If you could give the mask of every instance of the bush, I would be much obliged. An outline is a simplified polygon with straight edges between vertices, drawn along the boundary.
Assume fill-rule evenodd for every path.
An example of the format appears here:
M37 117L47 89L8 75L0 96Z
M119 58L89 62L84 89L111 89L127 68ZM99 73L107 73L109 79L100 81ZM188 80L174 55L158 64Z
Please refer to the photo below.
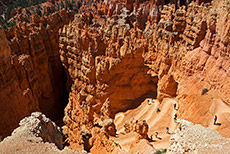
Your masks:
M202 89L201 95L203 95L208 92L208 89L204 88L205 89Z
M162 149L164 150L160 150L154 153L155 154L163 154L167 152L167 149Z
M159 113L161 111L160 108L157 108L157 111L155 112Z

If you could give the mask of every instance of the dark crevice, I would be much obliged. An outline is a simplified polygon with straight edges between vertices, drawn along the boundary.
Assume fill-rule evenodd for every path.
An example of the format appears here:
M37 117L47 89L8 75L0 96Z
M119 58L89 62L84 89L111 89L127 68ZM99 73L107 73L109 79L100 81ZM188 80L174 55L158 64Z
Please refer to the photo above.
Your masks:
M115 114L121 112L126 112L126 111L134 109L141 105L142 102L147 98L154 98L154 100L157 96L157 92L152 91L148 91L148 92L138 98L134 100L127 100L126 103L129 102L130 102L130 105L126 108L122 110L119 110L121 111L115 113Z
M84 134L82 135L82 139L84 143L84 150L88 152L89 153L91 148L92 148L90 145L89 140L92 136L93 135L86 133L88 134Z
M146 93L139 97L134 100L127 100L123 102L128 103L129 103L129 106L125 107L124 109L120 110L119 111L114 113L113 115L115 116L117 113L121 112L125 112L129 110L132 110L139 107L147 98L150 98L157 99L157 95L158 83L158 77L151 77L151 80L149 84L153 85L154 87L155 88L146 92ZM113 116L112 118L114 118ZM122 107L122 104L121 105Z
M170 0L165 0L164 4L166 5L170 3Z
M186 5L186 0L180 0L180 6Z
M56 76L55 74L56 82L54 86L55 90L55 91L59 91L57 93L57 97L55 97L55 102L59 103L58 104L57 111L56 111L57 115L57 117L53 120L60 120L62 121L63 116L64 118L64 110L66 106L68 103L68 101L70 89L68 86L72 80L68 80L70 79L69 74L65 70L63 66L61 66L61 70L57 74L61 76ZM56 110L54 107L53 111L54 110Z
M56 122L56 124L60 126L64 125L63 121L62 120L64 116L64 110L67 104L68 104L68 100L70 89L70 87L69 87L72 83L72 81L69 76L69 75L62 65L61 61L60 61L59 57L55 57L57 58L49 59L49 66L48 70L50 79L51 80L52 90L52 96L51 94L50 98L46 98L44 100L46 101L39 101L39 106L42 113L43 113L52 120ZM50 102L48 101L46 100L50 100Z

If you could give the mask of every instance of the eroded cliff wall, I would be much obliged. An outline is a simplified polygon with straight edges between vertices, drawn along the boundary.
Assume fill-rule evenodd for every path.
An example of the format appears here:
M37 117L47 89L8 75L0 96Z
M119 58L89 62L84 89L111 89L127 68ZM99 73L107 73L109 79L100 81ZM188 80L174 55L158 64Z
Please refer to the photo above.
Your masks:
M41 111L47 115L52 119L56 120L63 118L63 110L68 100L68 94L66 84L68 78L62 65L59 56L58 38L59 38L58 30L73 19L73 13L62 10L61 12L52 14L48 17L40 17L36 15L31 15L31 23L28 23L26 16L21 15L17 22L17 25L12 28L6 34L6 38L3 29L1 29L1 37L2 41L1 50L2 59L3 63L1 63L1 105L1 117L0 134L4 136L15 128L18 124L19 120L34 111Z
M33 96L30 90L25 88L26 89L21 88L20 85L21 84L14 67L11 63L11 50L3 28L1 26L0 29L0 34L1 32L0 39L1 39L0 44L1 65L0 78L0 84L1 92L0 90L1 102L1 108L0 112L1 114L0 127L1 125L0 133L1 135L5 135L9 133L11 131L17 126L20 119L24 117L24 115L28 115L31 111L32 109L36 110L40 109L38 107L38 103L36 99L32 99ZM21 76L25 76L24 72L22 72Z
M75 15L74 21L69 24L67 23L73 19L73 15L69 12L63 11L54 14L49 17L39 17L35 15L31 16L31 24L27 23L27 16L19 16L17 25L5 34L1 28L1 67L0 94L2 102L0 106L3 110L0 111L1 123L0 134L6 134L15 127L20 119L35 110L40 110L53 119L60 116L60 109L64 107L66 88L65 82L67 81L67 89L71 87L68 104L65 110L64 121L66 125L63 132L72 149L84 149L93 153L117 153L122 151L121 147L110 138L116 134L116 129L112 119L116 113L135 108L147 97L157 98L161 103L164 98L175 98L178 102L178 117L206 126L216 112L213 103L223 102L229 107L229 98L228 89L230 82L229 72L230 34L229 15L230 4L228 0L215 0L210 3L202 3L210 1L183 1L94 1L92 4L85 0L81 9L82 14ZM230 123L228 119L229 113L220 113L221 118L226 119L218 130L224 137L229 137ZM201 92L206 89L207 95Z
M142 9L134 10L121 9L119 14L109 17L105 15L91 12L86 15L82 15L76 16L74 21L60 31L60 49L61 59L64 65L74 82L71 90L69 102L65 110L66 135L68 135L70 145L73 149L78 148L84 143L81 138L81 132L86 130L90 133L99 122L107 118L113 118L116 112L123 111L135 107L148 95L161 101L166 97L176 98L179 102L179 107L178 114L180 118L184 118L193 122L198 123L206 124L208 119L212 118L211 103L207 103L212 98L217 99L221 99L229 105L227 90L229 86L228 66L229 58L229 1L225 0L221 1L212 1L212 3L202 3L200 6L201 1L188 3L179 7L172 3L162 7L158 22L154 23L144 20L145 16ZM227 127L219 129L219 132L228 137L227 133L229 121L228 120L223 124ZM200 92L207 87L210 95L203 96Z
M142 56L146 51L146 44L141 37L142 37L142 32L135 29L131 30L129 25L125 25L122 27L112 20L108 21L105 25L101 25L98 28L88 25L88 19L83 16L79 16L71 25L64 27L60 34L60 52L62 61L74 82L72 86L68 105L65 110L66 114L64 120L69 129L69 141L77 142L80 143L79 137L81 130L85 125L90 131L93 127L93 125L107 118L114 118L115 113L137 107L147 96L155 97L157 96L156 91L157 78L153 78L147 73L148 69L144 64L144 60Z

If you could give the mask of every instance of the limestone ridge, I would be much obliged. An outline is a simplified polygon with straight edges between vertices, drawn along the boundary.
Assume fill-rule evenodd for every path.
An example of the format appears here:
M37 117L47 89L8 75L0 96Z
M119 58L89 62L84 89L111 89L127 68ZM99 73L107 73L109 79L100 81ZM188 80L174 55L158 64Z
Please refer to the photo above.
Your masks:
M62 140L61 130L60 127L56 126L56 124L39 112L35 112L30 115L32 116L26 117L20 121L19 126L19 128L15 129L12 134L13 135L26 135L24 134L20 134L26 132L26 133L28 136L31 132L32 134L30 135L33 135L37 137L41 137L44 142L48 142L53 143L60 149L63 149Z
M26 17L22 15L18 18L17 25L11 28L5 35L3 29L1 29L1 62L1 78L0 82L1 89L0 94L1 98L0 125L0 134L4 136L14 129L18 124L19 120L34 111L41 111L47 114L50 118L55 119L61 118L61 114L57 112L63 109L63 105L67 98L63 97L65 93L66 89L65 83L67 79L65 79L65 72L59 59L58 46L58 39L59 37L58 30L66 24L73 19L73 14L64 10L53 14L48 17L40 17L36 15L31 15L31 23L28 23ZM56 111L52 109L56 107ZM10 121L9 117L13 117Z
M217 132L206 128L201 126L202 125L195 125L189 121L178 119L177 122L177 129L171 137L169 141L169 145L168 152L169 154L180 153L221 153L225 153L230 150L230 140L225 138Z
M53 154L51 153L76 154L83 154L87 152L75 152L69 149L63 149L62 138L62 136L60 128L56 126L57 125L53 122L43 114L39 112L34 112L30 116L26 117L20 121L19 125L21 125L16 129L14 130L11 136L9 136L3 140L0 144L1 153L10 154L19 154L28 153L32 154L45 153Z

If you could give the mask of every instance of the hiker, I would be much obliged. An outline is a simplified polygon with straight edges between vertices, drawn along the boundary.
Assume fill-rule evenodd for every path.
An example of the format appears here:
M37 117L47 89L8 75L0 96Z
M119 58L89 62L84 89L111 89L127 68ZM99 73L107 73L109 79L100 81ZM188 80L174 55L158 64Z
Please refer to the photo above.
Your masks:
M178 119L177 118L177 114L175 112L174 116L174 120Z
M137 132L139 129L139 124L137 119L133 125L133 131Z
M180 131L182 130L182 126L179 122L178 127Z
M169 127L166 127L166 133L169 134Z
M177 105L178 104L174 103L174 110L177 110Z
M155 132L155 137L158 138L158 132Z
M215 115L214 120L214 125L216 125L217 117L217 115Z
M151 102L148 98L147 103L148 101L148 105L151 105Z

